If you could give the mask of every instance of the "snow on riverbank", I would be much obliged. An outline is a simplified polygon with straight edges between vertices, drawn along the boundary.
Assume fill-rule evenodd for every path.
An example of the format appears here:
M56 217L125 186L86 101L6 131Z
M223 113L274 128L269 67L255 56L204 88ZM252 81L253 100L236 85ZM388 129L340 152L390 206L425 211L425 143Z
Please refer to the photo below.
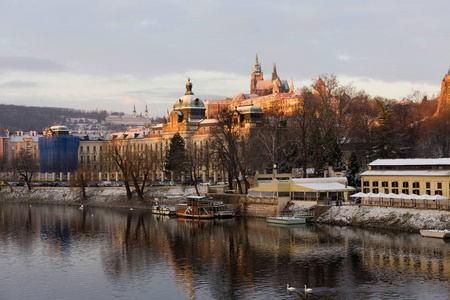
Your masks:
M418 231L421 229L441 229L450 228L450 214L440 211L409 209L374 207L343 206L339 207L334 206L318 219L317 222L341 225L351 225L367 227L389 228L393 229L409 231Z
M3 188L0 192L0 202L32 203L51 204L56 204L77 205L81 203L85 205L102 206L131 206L129 205L147 207L152 204L152 199L167 196L175 196L180 195L184 196L196 194L194 187L170 187L150 188L146 190L145 199L141 200L136 197L130 200L127 199L125 189L121 188L87 188L86 190L88 199L85 201L81 201L79 189L61 188L33 188L30 192L25 188L19 188L15 187L12 193L9 188ZM199 191L201 195L205 195L205 187L199 187Z
M410 209L379 207L360 206L349 205L345 206L331 206L328 211L318 218L315 222L322 223L340 225L345 225L365 227L372 227L406 231L412 231L417 232L421 229L450 229L450 212L429 210ZM309 203L296 203L288 208L292 211L310 211L314 209L316 205Z

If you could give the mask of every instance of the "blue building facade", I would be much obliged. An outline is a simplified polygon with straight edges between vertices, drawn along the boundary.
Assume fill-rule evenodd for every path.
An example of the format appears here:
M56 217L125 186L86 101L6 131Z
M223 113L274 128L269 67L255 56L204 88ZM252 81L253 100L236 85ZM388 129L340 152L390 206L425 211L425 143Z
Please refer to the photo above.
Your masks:
M67 127L63 126L53 126L48 130L47 135L39 138L38 144L40 155L40 173L64 172L62 173L74 172L78 167L78 150L80 142L79 137L70 136Z

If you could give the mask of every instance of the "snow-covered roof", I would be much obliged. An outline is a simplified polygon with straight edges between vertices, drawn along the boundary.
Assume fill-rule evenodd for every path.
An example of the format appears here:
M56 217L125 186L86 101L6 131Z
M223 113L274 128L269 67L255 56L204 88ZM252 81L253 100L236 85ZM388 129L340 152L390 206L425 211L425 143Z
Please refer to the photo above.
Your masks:
M295 185L307 188L318 192L335 191L351 191L355 190L355 188L336 182L315 182L313 183L309 183L295 184Z
M26 134L21 136L11 135L9 140L10 140L11 143L17 142L21 142L25 140L23 139L30 139L31 137L31 141L36 142L38 142L39 137L42 137L42 135L36 136L33 135L33 136Z
M414 159L378 159L370 163L369 162L369 166L409 166L432 165L450 165L450 158L416 158Z
M295 184L313 183L326 182L333 182L344 183L344 185L347 181L347 178L345 177L325 177L321 178L292 178L292 182Z
M211 124L211 125L219 123L218 122L218 120L216 119L202 119L204 120L200 121L200 124L203 125L207 125Z
M450 176L450 170L369 170L362 173L361 176Z

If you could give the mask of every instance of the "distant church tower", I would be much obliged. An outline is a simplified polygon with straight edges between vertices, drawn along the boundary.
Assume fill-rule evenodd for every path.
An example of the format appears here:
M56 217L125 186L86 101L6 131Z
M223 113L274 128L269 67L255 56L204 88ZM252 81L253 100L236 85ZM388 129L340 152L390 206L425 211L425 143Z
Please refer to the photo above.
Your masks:
M148 112L147 105L145 105L145 118L148 118Z
M290 88L289 89L289 93L294 93L295 91L295 90L292 78L291 79Z
M255 66L255 67L251 75L251 79L250 94L257 94L256 86L258 81L263 80L263 73L261 69L261 66L258 61L258 56L256 53Z
M133 117L136 117L136 111L135 106L134 104L133 113Z
M438 106L435 115L437 115L445 109L449 109L450 107L450 69L444 77L441 86L441 92L438 101Z

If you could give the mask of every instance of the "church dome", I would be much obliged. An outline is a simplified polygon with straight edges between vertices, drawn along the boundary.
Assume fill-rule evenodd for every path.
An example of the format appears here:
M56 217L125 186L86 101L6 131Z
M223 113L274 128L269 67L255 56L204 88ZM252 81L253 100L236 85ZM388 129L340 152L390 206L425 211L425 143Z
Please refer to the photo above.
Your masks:
M203 101L196 97L195 97L193 92L192 91L192 83L190 82L190 78L188 78L188 82L186 84L186 91L185 95L179 98L174 105L174 109L193 108L205 108Z

